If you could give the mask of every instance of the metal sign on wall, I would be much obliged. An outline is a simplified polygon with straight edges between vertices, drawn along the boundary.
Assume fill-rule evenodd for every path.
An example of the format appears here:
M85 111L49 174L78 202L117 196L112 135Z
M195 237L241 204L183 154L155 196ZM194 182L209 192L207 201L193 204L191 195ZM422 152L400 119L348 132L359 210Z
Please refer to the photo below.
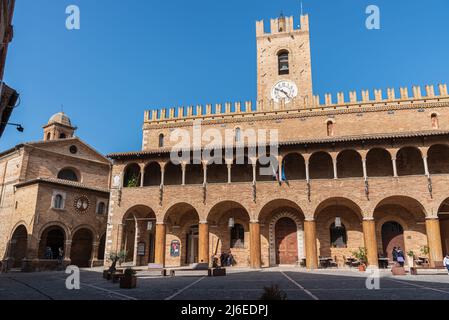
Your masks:
M178 240L174 240L171 242L170 249L170 256L173 257L179 257L180 255L180 242Z

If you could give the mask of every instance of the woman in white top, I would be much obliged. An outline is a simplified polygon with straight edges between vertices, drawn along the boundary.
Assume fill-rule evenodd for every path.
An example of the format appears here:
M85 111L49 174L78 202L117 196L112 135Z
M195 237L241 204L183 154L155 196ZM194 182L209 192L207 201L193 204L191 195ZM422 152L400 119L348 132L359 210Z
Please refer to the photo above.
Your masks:
M448 272L449 275L449 254L447 254L446 257L445 257L443 262L445 267L447 268Z

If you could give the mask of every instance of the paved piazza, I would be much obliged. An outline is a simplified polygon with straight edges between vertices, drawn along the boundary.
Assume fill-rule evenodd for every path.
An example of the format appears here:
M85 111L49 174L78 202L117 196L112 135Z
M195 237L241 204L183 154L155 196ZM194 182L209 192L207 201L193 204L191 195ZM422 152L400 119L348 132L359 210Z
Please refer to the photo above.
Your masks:
M405 300L413 299L420 300L449 300L449 278L447 274L392 277L388 272L382 272L380 282L381 290L367 290L365 286L366 276L356 271L317 271L311 272L289 268L273 268L257 272L249 269L238 269L229 271L228 277L210 278L193 273L175 277L162 278L154 273L142 272L138 273L138 288L130 290L119 289L119 285L107 281L102 278L101 269L85 269L81 271L81 289L69 291L65 287L66 273L58 272L36 273L9 273L0 275L0 300L24 299L29 300L75 300L79 299L96 300L229 300L257 300L261 296L263 287L277 284L288 296L289 300Z

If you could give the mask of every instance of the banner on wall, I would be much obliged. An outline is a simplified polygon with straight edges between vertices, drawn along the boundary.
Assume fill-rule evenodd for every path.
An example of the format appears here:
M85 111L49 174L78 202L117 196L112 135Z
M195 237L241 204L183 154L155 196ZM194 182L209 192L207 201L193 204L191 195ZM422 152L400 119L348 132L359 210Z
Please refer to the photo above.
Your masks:
M170 249L170 256L173 257L179 257L180 255L180 242L178 240L174 240L171 242Z

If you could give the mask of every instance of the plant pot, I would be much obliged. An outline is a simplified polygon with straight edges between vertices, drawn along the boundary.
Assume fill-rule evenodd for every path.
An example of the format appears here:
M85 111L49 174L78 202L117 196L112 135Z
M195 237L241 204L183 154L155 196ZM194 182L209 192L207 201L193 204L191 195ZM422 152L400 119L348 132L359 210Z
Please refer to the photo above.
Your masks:
M358 266L358 270L361 272L365 272L366 270L366 265L363 264Z
M136 288L137 281L137 277L135 276L123 276L120 280L120 288L125 289L129 289Z

